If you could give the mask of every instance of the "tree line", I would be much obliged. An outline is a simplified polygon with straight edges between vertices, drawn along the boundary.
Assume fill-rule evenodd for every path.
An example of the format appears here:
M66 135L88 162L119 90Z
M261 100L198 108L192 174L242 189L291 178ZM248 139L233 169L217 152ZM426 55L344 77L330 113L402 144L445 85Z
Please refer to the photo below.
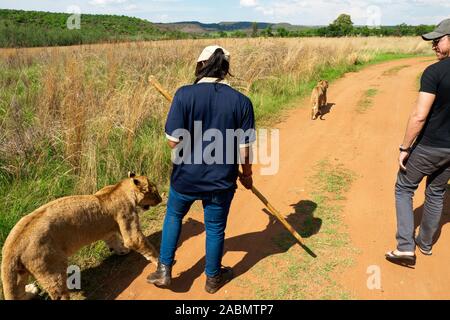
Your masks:
M68 29L67 22L72 15L63 13L54 13L30 11L0 9L0 47L25 47L48 46L59 46L106 42L145 40L176 39L188 38L190 36L182 32L174 31L164 31L157 28L151 23L142 19L125 16L101 15L95 15L83 14L80 20L80 28Z
M252 37L334 37L357 36L363 37L374 36L395 36L399 37L406 36L418 36L433 31L436 26L430 25L422 25L414 26L403 23L395 26L355 26L351 19L351 15L342 14L329 25L324 27L306 27L295 30L289 30L283 27L275 28L269 25L266 29L259 30L256 22L254 23L251 31L243 31L225 32L205 34L206 37L233 37L237 38Z
M160 30L151 23L145 20L126 16L98 15L82 14L80 29L69 29L66 24L71 14L0 9L0 47L19 47L58 46L107 42L154 40L170 39L203 38L218 38L231 37L235 38L256 37L333 37L356 36L418 36L433 30L434 26L423 25L417 26L411 26L404 24L393 26L370 27L366 26L354 26L350 16L346 14L341 15L327 27L304 27L299 29L289 30L283 27L274 27L270 25L264 29L259 30L256 21L250 30L245 30L212 32L201 34L191 34L179 31Z

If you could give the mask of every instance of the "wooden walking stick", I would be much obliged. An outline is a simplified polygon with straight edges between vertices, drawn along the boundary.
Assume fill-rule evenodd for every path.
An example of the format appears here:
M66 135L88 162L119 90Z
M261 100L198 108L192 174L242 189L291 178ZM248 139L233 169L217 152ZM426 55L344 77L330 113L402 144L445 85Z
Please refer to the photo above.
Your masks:
M266 207L272 215L274 215L283 225L295 238L303 249L310 255L315 258L317 257L315 253L311 251L308 247L303 244L303 240L296 230L290 225L287 221L270 203L255 186L252 186L252 191ZM154 76L150 76L148 81L172 104L173 98L161 85L155 78ZM239 176L243 175L239 171Z

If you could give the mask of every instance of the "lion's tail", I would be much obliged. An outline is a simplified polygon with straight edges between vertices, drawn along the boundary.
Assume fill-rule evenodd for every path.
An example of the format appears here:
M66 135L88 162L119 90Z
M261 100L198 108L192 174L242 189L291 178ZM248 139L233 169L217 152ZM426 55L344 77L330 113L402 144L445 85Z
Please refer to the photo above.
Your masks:
M26 298L26 294L25 287L29 272L25 270L18 257L12 257L7 255L3 256L1 268L1 278L3 287L4 295L5 300L20 300Z

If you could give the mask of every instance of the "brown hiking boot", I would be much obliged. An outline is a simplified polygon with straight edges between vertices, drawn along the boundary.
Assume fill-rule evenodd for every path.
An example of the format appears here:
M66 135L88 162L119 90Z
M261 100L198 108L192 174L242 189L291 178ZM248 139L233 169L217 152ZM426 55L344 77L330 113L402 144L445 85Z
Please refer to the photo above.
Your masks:
M150 274L147 278L147 282L159 287L166 287L170 286L171 282L171 274L172 268L171 266L167 266L159 262L158 265L157 269L154 273Z
M221 268L219 274L213 277L209 277L207 276L205 288L205 291L211 294L213 294L216 292L233 278L233 272L231 268L227 267L223 268Z

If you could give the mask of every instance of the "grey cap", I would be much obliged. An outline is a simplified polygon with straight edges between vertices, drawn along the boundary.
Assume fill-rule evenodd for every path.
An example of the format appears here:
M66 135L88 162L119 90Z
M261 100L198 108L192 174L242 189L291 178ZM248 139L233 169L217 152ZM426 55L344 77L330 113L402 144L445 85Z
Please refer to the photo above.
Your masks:
M450 35L450 19L446 19L439 23L435 30L432 32L422 35L423 40L434 40L442 37L446 35Z

